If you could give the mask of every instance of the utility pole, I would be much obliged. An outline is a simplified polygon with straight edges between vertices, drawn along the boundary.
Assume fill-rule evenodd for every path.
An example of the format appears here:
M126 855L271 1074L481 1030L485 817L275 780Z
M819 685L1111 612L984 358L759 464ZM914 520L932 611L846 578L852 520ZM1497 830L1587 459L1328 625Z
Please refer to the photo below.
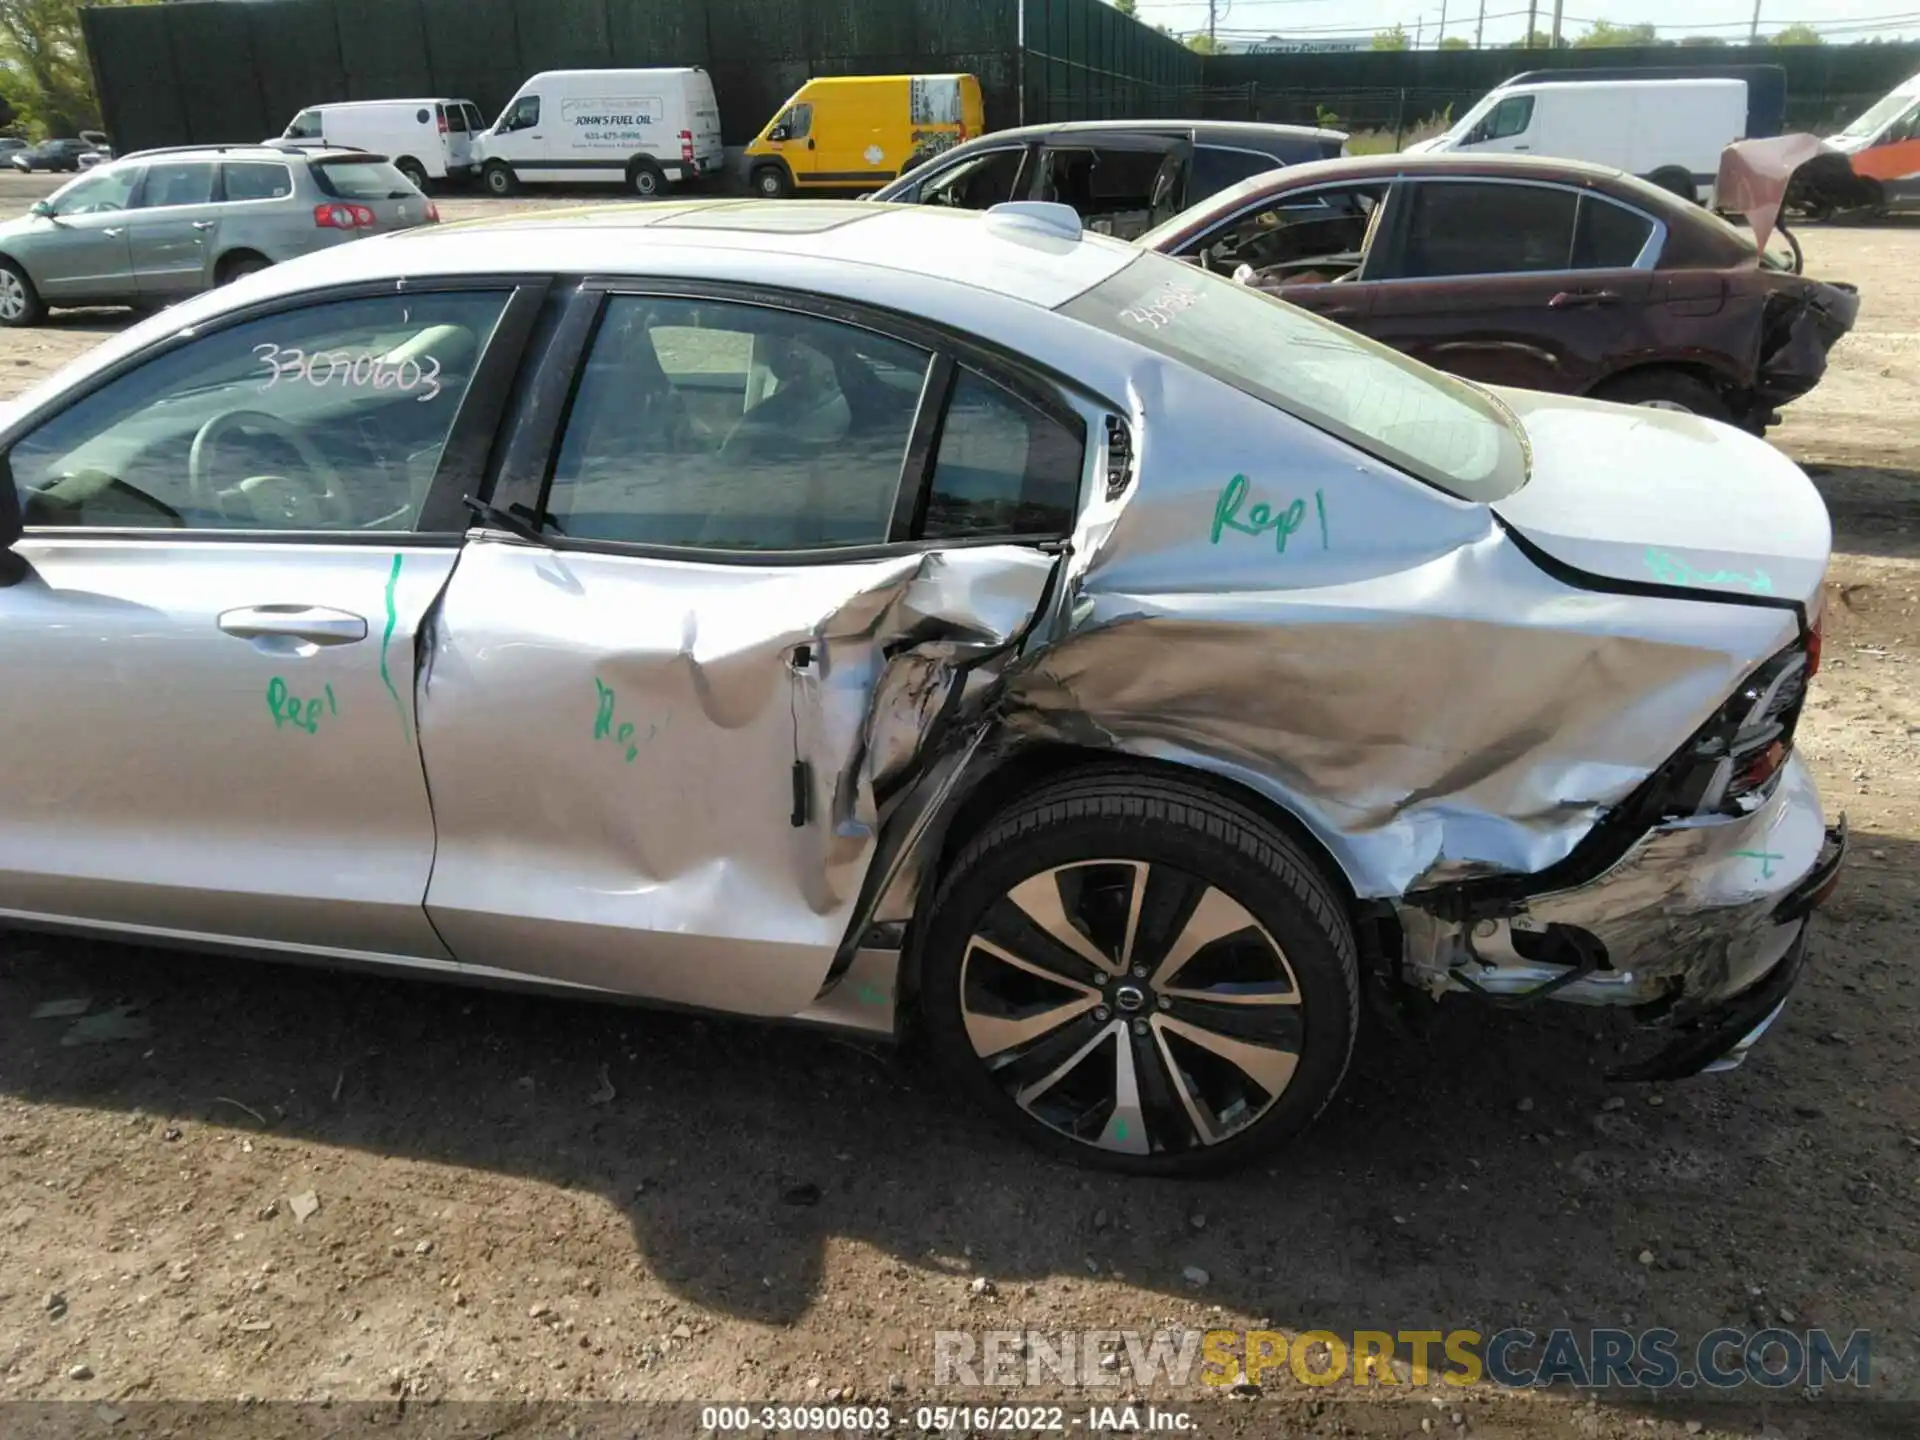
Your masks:
M1537 0L1529 0L1527 31L1524 48L1529 49L1534 48L1534 36L1536 32L1537 8Z
M1486 0L1480 0L1475 33L1475 50L1481 49L1483 45L1483 38Z
M1761 17L1762 0L1755 0L1749 38L1749 45L1758 45L1758 29Z
M1557 50L1561 44L1562 21L1563 15L1563 0L1554 0L1553 14L1551 31L1550 48Z
M1424 25L1424 16L1423 14L1417 18L1416 25L1416 33L1413 44L1413 49L1417 50L1421 48Z
M1441 0L1441 8L1438 29L1436 35L1436 46L1438 47L1445 37L1445 31L1447 20L1447 0Z
M1218 0L1208 0L1208 23L1209 53L1215 53L1217 49Z

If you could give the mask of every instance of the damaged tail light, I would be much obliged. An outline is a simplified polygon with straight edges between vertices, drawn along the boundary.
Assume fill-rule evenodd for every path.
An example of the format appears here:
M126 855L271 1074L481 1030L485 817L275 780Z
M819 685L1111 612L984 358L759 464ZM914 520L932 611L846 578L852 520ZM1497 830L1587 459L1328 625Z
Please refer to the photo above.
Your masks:
M1792 752L1794 732L1818 658L1819 642L1816 628L1804 649L1796 644L1754 671L1675 759L1671 784L1664 807L1670 815L1741 814L1756 808Z

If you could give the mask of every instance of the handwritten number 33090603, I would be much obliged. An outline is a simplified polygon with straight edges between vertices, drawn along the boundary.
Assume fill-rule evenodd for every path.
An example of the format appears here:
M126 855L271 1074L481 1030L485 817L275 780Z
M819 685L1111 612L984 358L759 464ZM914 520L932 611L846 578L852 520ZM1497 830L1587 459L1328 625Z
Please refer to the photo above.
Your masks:
M253 347L253 352L268 374L261 390L271 390L284 380L292 384L303 380L317 389L333 385L410 393L418 390L417 403L428 403L441 393L440 375L442 367L437 357L389 362L369 352L354 353L343 350L306 352L298 348L265 343Z

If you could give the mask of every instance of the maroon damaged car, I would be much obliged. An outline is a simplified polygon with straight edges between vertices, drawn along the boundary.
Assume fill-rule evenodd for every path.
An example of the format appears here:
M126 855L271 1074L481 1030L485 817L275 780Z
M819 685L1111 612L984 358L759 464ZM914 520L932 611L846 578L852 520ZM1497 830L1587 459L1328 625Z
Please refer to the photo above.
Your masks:
M1783 405L1810 391L1825 372L1828 350L1855 322L1859 298L1853 285L1813 281L1710 212L1624 173L1571 161L1516 156L1386 155L1309 163L1251 178L1153 229L1140 243L1256 285L1434 366L1476 381L1688 411L1762 433Z

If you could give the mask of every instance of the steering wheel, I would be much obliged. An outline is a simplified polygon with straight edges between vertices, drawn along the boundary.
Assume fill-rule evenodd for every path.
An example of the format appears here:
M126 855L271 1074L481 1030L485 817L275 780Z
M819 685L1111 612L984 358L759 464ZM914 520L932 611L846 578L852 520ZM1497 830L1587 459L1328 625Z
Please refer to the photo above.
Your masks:
M292 447L306 472L301 478L272 474L250 476L235 487L258 521L272 528L329 528L326 522L347 523L352 518L335 470L303 433L277 416L257 410L237 409L213 416L200 427L193 440L188 463L189 491L197 511L221 513L221 507L211 479L212 458L219 444L241 426L268 431Z

